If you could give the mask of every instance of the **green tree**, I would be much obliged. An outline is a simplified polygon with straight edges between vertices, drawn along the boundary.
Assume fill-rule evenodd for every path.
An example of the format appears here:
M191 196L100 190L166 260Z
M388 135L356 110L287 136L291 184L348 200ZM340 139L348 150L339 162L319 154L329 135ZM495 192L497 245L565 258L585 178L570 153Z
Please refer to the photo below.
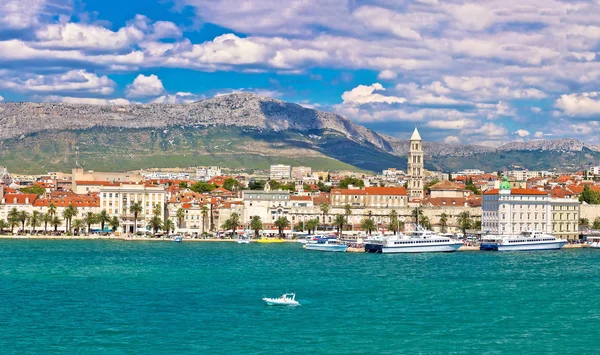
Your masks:
M303 231L302 232L306 229L305 223L302 221L301 221L296 224L295 230L299 231Z
M250 228L254 231L255 235L255 239L259 237L260 230L264 229L263 228L263 224L261 220L260 216L253 216L250 223Z
M137 222L139 214L143 212L143 207L141 203L136 201L136 202L131 205L129 209L130 213L132 213L134 218L134 233L137 234Z
M207 182L200 181L193 184L190 188L191 190L198 193L205 193L213 191L216 187L212 184L207 183Z
M18 212L17 208L14 207L8 212L7 217L7 221L9 222L11 230L11 235L14 231L14 227L18 225L19 221L19 210Z
M328 193L331 192L332 187L325 184L321 181L320 180L317 184L318 188L320 192L324 192Z
M209 212L209 208L205 205L204 204L201 208L202 224L202 228L203 234L205 233L206 221L208 217Z
M337 227L338 235L341 236L341 231L342 231L344 226L346 223L346 217L343 215L339 214L337 215L336 216L334 222L335 226Z
M20 189L21 192L25 194L35 194L39 196L44 195L45 193L45 189L39 185L37 184L35 184L30 187L28 187Z
M30 215L28 219L28 223L31 228L31 233L34 234L36 233L36 227L41 226L42 220L42 214L38 211L33 211Z
M70 232L72 228L71 223L72 219L77 216L79 212L77 208L73 204L69 204L63 211L63 218L65 219L67 230Z
M49 213L43 213L41 217L41 219L44 225L44 234L47 234L48 230L48 225L52 223L53 216Z
M163 211L162 207L159 202L158 204L153 205L153 215L156 216L161 216Z
M579 197L579 201L581 202L585 202L588 204L600 204L600 192L595 191L591 190L590 186L586 184L584 188Z
M4 234L4 230L7 228L9 228L9 224L8 222L4 220L0 220L0 235Z
M440 182L439 181L438 179L434 179L428 183L424 186L424 190L427 190L432 186Z
M346 204L345 206L344 204L344 209L346 221L346 224L349 228L349 217L352 213L352 206L350 204Z
M396 210L394 209L392 209L389 214L390 222L388 228L390 230L395 234L397 234L399 230L399 223L398 214Z
M469 177L466 183L466 189L471 191L476 195L480 195L481 193L481 192L476 186L474 183L472 178L470 177Z
M369 235L371 235L372 231L376 229L376 226L373 220L372 219L367 217L368 218L364 218L361 222L361 228Z
M317 228L319 227L320 223L318 218L313 218L315 219L309 219L311 220L307 221L306 226L307 229L309 234L313 234L315 233Z
M110 216L104 208L97 216L97 222L95 223L100 223L101 227L101 232L103 235L105 230L105 226L109 221L110 223L111 218Z
M589 228L590 224L589 219L585 218L580 218L579 221L579 225L586 228Z
M57 211L57 207L52 203L50 203L48 207L48 214L49 214L53 217L55 216Z
M174 232L175 226L174 222L170 219L166 218L164 221L163 227L165 231L166 234L169 234L170 232Z
M420 223L423 228L430 230L432 229L432 225L430 221L429 217L425 216L422 216L420 220Z
M472 227L472 221L470 215L471 214L467 211L462 211L458 216L458 220L457 220L459 227L461 230L463 234L463 236L466 236L466 230Z
M80 219L76 219L72 220L72 226L69 228L72 228L75 235L80 235L81 231L81 230L85 228L85 223Z
M481 230L482 223L481 220L477 220L473 222L473 224L472 228L477 230Z
M111 229L113 234L114 234L119 227L120 226L120 222L118 217L117 216L113 216L108 223Z
M82 223L83 222L87 227L87 234L90 235L91 233L91 225L96 224L97 218L96 214L95 214L92 212L87 212L83 217Z
M421 220L424 215L423 212L423 210L418 207L411 211L412 218L413 218L416 225L422 224Z
M25 225L29 218L29 213L26 211L19 211L18 216L18 220L21 224L21 230L24 234L25 230Z
M188 183L184 181L182 181L178 184L179 188L183 189L187 189L188 187Z
M237 228L240 224L240 216L235 212L233 212L230 216L221 227L227 230L232 230L233 234L235 235Z
M248 187L251 190L264 190L264 187L266 183L266 181L262 180L253 180L249 182Z
M182 228L183 221L186 214L186 211L182 208L178 208L176 212L176 217L178 221L178 228Z
M158 215L153 215L153 217L149 220L148 224L151 228L153 231L153 236L156 237L157 232L161 229L163 228L163 223L161 217Z
M58 226L62 224L62 221L59 216L56 215L52 217L51 225L54 226L54 232L57 232Z
M242 187L240 183L235 179L231 178L227 178L224 182L223 184L223 188L229 191L239 191L241 188Z
M592 229L595 230L600 230L600 217L596 217L594 220L593 224L592 225Z
M290 223L286 217L280 217L275 221L274 225L278 228L279 236L281 238L283 238L283 232L285 228L289 227Z
M343 189L347 189L349 185L353 185L354 187L363 188L364 186L364 182L363 180L351 177L347 177L339 181L338 187Z
M322 203L319 207L323 217L323 224L326 224L326 218L330 210L330 205L326 203Z
M447 226L448 222L448 215L444 212L440 215L439 222L442 233L445 233L446 231Z

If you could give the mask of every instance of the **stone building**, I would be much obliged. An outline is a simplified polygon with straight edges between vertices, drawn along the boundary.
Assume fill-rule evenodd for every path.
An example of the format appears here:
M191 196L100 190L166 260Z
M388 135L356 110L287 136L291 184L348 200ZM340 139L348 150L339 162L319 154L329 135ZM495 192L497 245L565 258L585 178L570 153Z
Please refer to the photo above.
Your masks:
M423 187L424 164L423 157L422 140L417 128L416 127L410 139L410 147L408 155L408 167L407 171L408 177L408 195L410 200L418 199L422 199L424 194Z

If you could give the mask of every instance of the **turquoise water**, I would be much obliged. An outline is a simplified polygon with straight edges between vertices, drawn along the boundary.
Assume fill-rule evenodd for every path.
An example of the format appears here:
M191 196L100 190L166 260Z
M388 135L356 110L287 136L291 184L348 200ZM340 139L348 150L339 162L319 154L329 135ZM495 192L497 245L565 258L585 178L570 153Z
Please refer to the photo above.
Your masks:
M179 243L100 241L27 241L1 240L0 245L0 354L360 354L439 353L598 353L600 342L600 250L566 250L554 252L419 254L413 255L337 254L304 251L298 244L244 245L221 243ZM260 298L277 296L284 292L296 292L303 306L292 308L270 307L263 304Z

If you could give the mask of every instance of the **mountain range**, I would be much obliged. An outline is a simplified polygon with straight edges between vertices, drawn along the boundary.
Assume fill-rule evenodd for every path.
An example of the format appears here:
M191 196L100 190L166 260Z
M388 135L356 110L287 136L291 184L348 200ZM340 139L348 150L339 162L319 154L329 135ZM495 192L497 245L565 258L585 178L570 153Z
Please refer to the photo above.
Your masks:
M185 167L205 165L218 165L235 168L263 169L274 163L286 163L296 165L310 165L318 169L340 170L346 169L378 171L390 167L405 168L409 142L376 132L333 113L315 110L291 103L247 93L235 93L187 104L139 104L122 106L55 103L0 103L0 164L19 172L43 172L55 170L68 170L77 163L96 170L127 170L154 167ZM574 139L557 139L509 143L496 148L477 145L447 144L435 142L423 142L427 168L445 171L453 171L466 168L478 168L488 171L524 168L535 170L577 170L596 163L600 160L600 148Z

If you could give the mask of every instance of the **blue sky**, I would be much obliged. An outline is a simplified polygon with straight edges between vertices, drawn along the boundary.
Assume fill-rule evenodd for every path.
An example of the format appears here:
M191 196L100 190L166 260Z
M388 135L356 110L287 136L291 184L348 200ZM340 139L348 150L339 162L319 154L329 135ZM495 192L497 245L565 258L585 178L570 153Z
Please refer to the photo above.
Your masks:
M248 0L244 1L226 0L1 0L0 5L0 101L46 101L116 105L154 102L183 103L239 91L252 92L339 114L382 133L407 138L416 124L426 140L496 145L511 141L571 137L597 144L600 113L600 56L600 4L592 1L510 0L477 2L433 0Z

